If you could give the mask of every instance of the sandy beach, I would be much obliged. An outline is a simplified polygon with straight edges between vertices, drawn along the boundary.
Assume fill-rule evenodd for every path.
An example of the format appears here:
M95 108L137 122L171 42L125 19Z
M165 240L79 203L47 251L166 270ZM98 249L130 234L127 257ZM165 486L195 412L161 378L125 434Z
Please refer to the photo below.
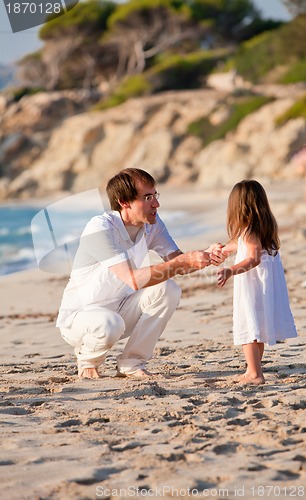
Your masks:
M143 497L206 498L306 498L306 261L306 205L301 181L287 181L264 184L280 228L281 248L291 305L299 336L266 349L263 364L267 384L257 387L233 384L232 377L243 371L245 366L241 349L232 347L232 282L221 289L216 287L215 269L175 279L183 291L182 300L158 344L149 368L160 373L153 380L141 381L115 377L116 357L123 347L120 343L111 350L103 367L101 380L79 380L72 348L64 342L54 324L67 276L47 274L37 269L1 277L1 306L0 321L1 343L1 472L0 495L2 500L74 499ZM159 186L162 209L189 210L200 223L211 228L202 235L177 241L183 250L204 248L214 241L226 241L225 227L227 192L223 190L204 193L194 188L172 189Z

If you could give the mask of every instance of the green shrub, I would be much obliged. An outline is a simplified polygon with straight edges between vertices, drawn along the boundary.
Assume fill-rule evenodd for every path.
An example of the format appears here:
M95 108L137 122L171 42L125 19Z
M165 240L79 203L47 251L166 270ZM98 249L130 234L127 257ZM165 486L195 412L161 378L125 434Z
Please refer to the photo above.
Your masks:
M231 67L235 67L240 75L255 83L263 81L265 76L269 74L271 70L278 66L282 66L294 63L298 60L306 60L306 54L305 34L306 30L306 16L299 16L289 23L282 26L278 29L265 32L242 44L239 48L236 54L228 63ZM304 81L304 72L300 70L295 72L295 81L299 81L299 73Z
M286 123L291 119L294 119L302 117L302 118L306 119L306 95L305 95L294 103L290 108L278 117L276 118L275 123L278 127L282 126Z
M98 103L92 107L92 110L102 110L114 107L124 102L128 99L132 97L139 97L145 95L149 93L151 88L149 83L143 74L139 74L128 77L123 80L119 86L107 99L103 101Z
M279 81L279 83L284 84L288 84L295 83L303 81L306 81L306 58L292 64L288 71Z
M189 124L187 131L188 134L191 135L202 138L203 142L207 142L208 138L211 137L214 132L216 127L213 126L207 117L204 117L200 119L193 122Z
M237 72L246 79L255 83L261 81L265 75L274 67L282 63L282 57L279 48L278 40L274 38L272 32L266 32L242 44L235 58L228 63L232 66L236 68Z
M88 0L90 1L78 3L73 9L67 11L64 16L54 15L50 15L47 22L39 29L39 38L42 40L54 39L59 36L63 36L71 34L79 35L83 31L89 35L90 34L96 33L100 35L106 28L108 20L112 14L116 9L116 4L111 1L106 1Z
M129 98L151 94L155 92L170 90L177 90L197 88L203 86L203 80L220 59L225 57L227 51L221 50L208 52L200 51L183 56L175 54L165 54L157 59L157 63L144 73L125 78L116 90L105 100L93 106L92 110L101 110L116 106L124 102Z
M272 98L257 95L248 98L238 99L232 104L229 118L217 125L211 125L209 118L205 117L190 124L187 131L191 135L195 135L202 138L204 144L207 145L214 140L223 139L227 133L236 129L241 120L251 113L255 111L272 100Z
M190 16L191 14L190 10L184 1L174 0L132 0L118 5L116 9L109 18L108 23L109 28L113 27L117 23L122 23L127 22L129 18L136 14L143 16L149 15L155 9L163 8L168 9L173 12L179 11L183 12L186 16Z
M147 73L148 78L155 92L160 91L174 90L191 89L198 88L203 86L203 81L208 74L212 71L219 61L224 59L228 53L227 48L226 50L208 51L199 51L183 55L173 54L165 56L158 61Z
M40 87L19 87L14 89L13 88L12 95L13 99L16 103L17 102L23 97L27 95L33 95L37 93L41 92L44 90Z

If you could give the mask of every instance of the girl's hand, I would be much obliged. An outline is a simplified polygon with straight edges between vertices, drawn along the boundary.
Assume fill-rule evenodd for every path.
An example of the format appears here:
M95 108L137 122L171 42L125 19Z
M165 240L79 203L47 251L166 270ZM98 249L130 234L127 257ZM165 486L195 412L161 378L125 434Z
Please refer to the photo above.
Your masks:
M221 287L223 287L227 281L232 275L232 272L230 268L222 268L217 271L217 285Z

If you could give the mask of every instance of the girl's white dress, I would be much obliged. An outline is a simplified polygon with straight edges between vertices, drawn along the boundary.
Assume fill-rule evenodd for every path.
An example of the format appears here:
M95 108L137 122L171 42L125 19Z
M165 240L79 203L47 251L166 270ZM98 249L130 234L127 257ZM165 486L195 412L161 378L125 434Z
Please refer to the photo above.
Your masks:
M239 345L247 343L251 343L255 340L271 345L276 344L276 341L296 337L297 333L292 314L290 308L288 294L283 267L279 253L275 256L271 256L263 250L260 264L254 268L244 273L234 276L233 322L234 344ZM238 247L235 262L235 264L241 262L247 258L247 249L242 237L238 238Z

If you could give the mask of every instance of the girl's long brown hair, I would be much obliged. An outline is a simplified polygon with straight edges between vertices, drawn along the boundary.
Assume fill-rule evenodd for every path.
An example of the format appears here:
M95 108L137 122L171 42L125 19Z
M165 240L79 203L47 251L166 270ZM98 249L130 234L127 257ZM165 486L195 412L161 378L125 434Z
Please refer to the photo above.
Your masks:
M268 199L265 191L261 184L255 180L243 180L234 186L229 196L227 212L227 230L231 240L235 240L243 234L249 235L253 233L257 236L260 241L263 248L271 255L276 255L280 246L280 242L278 234L278 226L275 218L271 211Z

